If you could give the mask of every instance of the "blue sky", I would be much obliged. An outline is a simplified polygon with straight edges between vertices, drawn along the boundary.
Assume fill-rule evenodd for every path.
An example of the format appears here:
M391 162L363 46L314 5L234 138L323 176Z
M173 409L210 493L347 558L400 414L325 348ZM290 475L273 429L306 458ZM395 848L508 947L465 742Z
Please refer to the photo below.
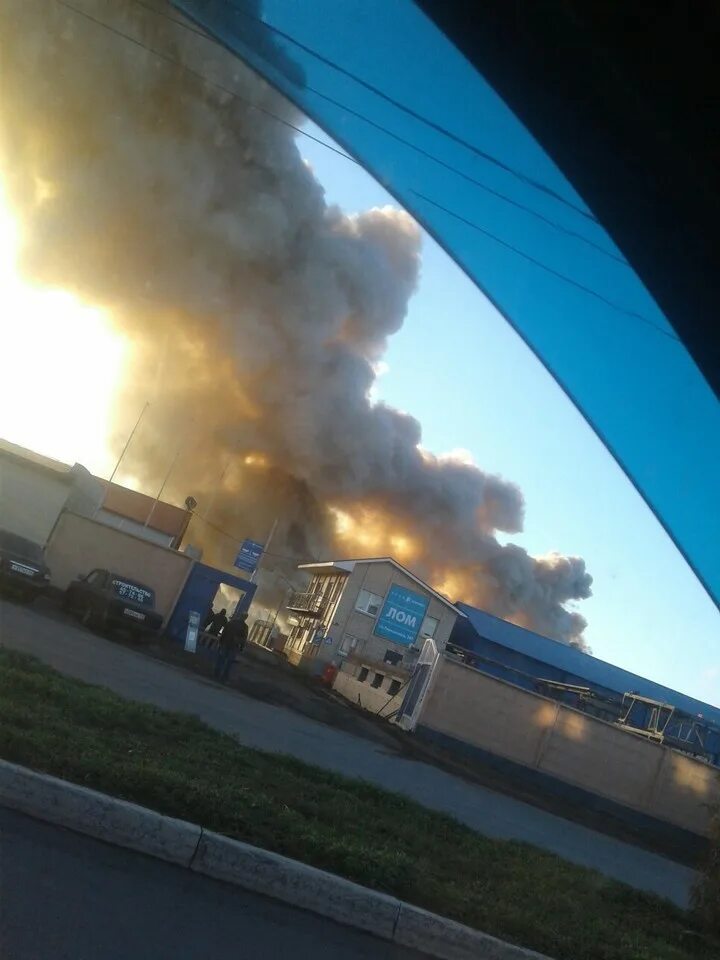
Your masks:
M586 636L596 656L720 707L720 614L650 510L595 434L535 356L477 288L430 237L424 235L422 279L402 330L391 340L385 359L390 367L377 383L380 398L416 416L423 425L423 444L435 453L465 447L480 466L518 483L526 498L525 531L513 539L535 554L554 550L584 556L594 579L594 596L577 607L590 620ZM326 190L328 200L351 212L395 202L362 168L301 137L300 149Z

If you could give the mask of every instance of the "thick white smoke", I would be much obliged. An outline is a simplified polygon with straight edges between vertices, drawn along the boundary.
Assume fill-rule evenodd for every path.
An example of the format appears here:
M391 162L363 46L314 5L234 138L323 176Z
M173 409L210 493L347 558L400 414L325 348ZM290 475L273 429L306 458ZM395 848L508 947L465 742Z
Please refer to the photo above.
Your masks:
M578 557L532 557L517 546L499 544L494 532L521 530L524 504L518 488L458 458L432 456L420 449L421 429L416 419L370 400L375 364L402 322L420 270L420 234L412 218L392 207L349 216L326 204L322 188L302 160L293 131L263 111L301 124L297 111L226 51L131 0L74 0L84 11L141 42L136 45L50 0L5 0L0 8L0 164L9 197L29 237L22 266L35 281L67 288L110 310L114 322L134 343L136 361L121 400L160 396L162 413L139 441L134 471L148 479L157 478L166 437L200 429L191 460L183 459L183 489L210 496L219 481L219 464L230 463L213 506L219 522L261 536L275 513L281 513L284 543L297 551L393 554L445 591L565 641L578 641L586 621L565 608L567 601L589 596L591 579ZM197 73L236 92L236 98L197 77Z

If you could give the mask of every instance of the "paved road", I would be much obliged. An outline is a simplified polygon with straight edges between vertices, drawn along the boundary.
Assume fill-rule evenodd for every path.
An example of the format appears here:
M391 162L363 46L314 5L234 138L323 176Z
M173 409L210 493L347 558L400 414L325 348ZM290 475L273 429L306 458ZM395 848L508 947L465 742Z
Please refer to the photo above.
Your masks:
M317 960L318 954L341 960L420 960L422 955L333 922L139 854L105 844L0 808L0 950L3 960L152 960L175 957L184 960L240 960L290 956L295 960Z
M166 708L196 714L211 726L229 733L248 746L293 755L308 762L406 794L426 806L448 813L486 835L502 839L520 839L551 851L572 862L591 867L638 888L654 892L686 907L695 873L690 868L447 773L431 765L402 757L389 748L322 724L291 711L254 700L78 628L27 608L0 601L0 639L3 644L32 653L67 675L105 685L125 697L141 700Z

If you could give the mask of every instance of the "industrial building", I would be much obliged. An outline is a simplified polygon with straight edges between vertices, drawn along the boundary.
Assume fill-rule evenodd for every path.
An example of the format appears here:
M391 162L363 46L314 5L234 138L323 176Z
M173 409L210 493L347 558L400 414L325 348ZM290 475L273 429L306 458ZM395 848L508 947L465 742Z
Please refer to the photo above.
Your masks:
M98 568L113 570L138 579L154 589L156 610L162 615L167 634L179 642L184 639L191 612L203 620L216 603L232 612L247 612L257 586L248 580L199 562L202 551L182 544L192 514L189 504L185 509L93 476L79 464L71 466L0 439L0 527L43 545L51 577L50 586L57 596L76 578Z
M102 502L103 484L78 463L71 466L4 440L0 440L0 528L42 545L46 543L62 511L68 509L83 515L91 515Z
M404 688L418 662L423 643L431 638L438 650L444 650L459 612L455 606L391 557L303 564L298 567L312 577L307 591L293 594L286 607L298 618L284 648L289 661L314 674L337 669L334 688L353 701L370 708L383 706Z
M457 603L464 616L457 620L450 639L451 647L463 661L484 672L520 687L537 692L603 720L625 726L630 731L720 766L720 709L606 662L579 650L524 629L463 603Z
M78 462L71 466L0 438L0 529L7 530L42 545L47 543L62 513L69 512L127 532L145 540L176 549L180 547L192 515L189 509L181 508L95 476Z

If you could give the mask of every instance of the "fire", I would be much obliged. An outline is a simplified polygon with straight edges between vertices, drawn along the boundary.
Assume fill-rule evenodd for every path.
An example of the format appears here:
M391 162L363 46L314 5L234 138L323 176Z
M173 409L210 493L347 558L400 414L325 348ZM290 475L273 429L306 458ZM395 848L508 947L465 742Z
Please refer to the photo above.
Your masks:
M472 598L474 584L469 585L468 578L458 573L446 573L443 578L434 584L434 588L440 593L454 600L461 598L465 600Z
M6 202L0 179L0 336L3 346L0 362L3 402L0 408L0 436L64 461L79 461L98 473L110 472L112 460L107 441L113 401L128 359L128 343L113 329L109 316L102 310L87 305L66 291L39 288L24 281L18 267L23 240L20 226ZM41 202L52 196L50 184L39 183L35 202Z
M330 511L335 517L337 537L349 555L355 554L362 556L377 556L385 553L385 538L376 521L372 518L360 513L352 514L335 507L329 507Z
M352 512L334 506L329 508L335 522L335 534L346 556L391 556L403 565L413 568L422 559L424 547L423 542L391 526L392 519L366 506L354 508ZM451 571L445 568L434 571L415 571L424 573L432 587L451 601L460 597L471 600L478 586L473 571Z
M262 453L254 452L244 457L244 464L254 468L265 469L270 466L270 461L268 457Z
M390 519L365 508L359 508L352 513L336 507L330 507L330 511L335 520L335 531L338 539L349 554L391 556L404 564L411 564L419 555L423 546L404 532L394 531L390 525Z

